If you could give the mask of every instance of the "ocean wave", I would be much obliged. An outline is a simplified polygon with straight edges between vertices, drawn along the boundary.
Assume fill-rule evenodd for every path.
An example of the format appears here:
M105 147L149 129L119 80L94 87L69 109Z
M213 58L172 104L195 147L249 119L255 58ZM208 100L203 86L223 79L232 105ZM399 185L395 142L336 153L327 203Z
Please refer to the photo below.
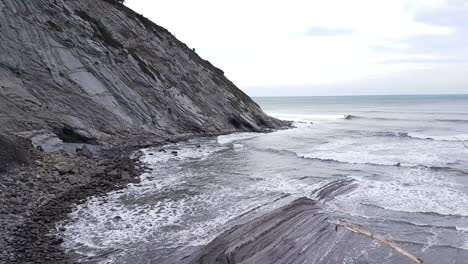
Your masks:
M267 114L276 118L284 120L299 122L329 121L346 120L362 120L385 121L409 121L432 122L436 122L459 123L464 123L468 124L468 119L414 119L408 118L386 117L358 116L359 115L345 114L304 114L286 113L282 113L268 112Z
M324 114L297 114L275 113L270 113L266 113L271 116L279 119L284 120L299 122L303 122L324 121L329 121L342 120L346 119L348 115Z
M404 154L386 156L384 151L381 155L376 155L371 153L355 151L351 151L351 153L343 152L324 152L311 150L307 152L298 150L286 149L266 148L250 146L250 148L258 151L274 153L278 155L291 156L295 156L299 158L319 161L322 162L346 164L383 166L417 168L424 168L432 170L437 170L450 171L468 174L468 172L459 168L461 164L459 160L449 153L445 154L441 157L431 155L422 157L416 153L414 155Z
M417 168L413 168L394 174L391 182L378 180L372 177L367 177L353 176L359 186L356 190L336 197L333 201L337 205L348 205L350 204L361 205L365 204L375 206L387 210L411 213L429 214L454 217L468 217L468 195L460 190L460 185L447 179L443 174ZM369 212L364 208L359 206L355 207L345 207L344 210L358 211L365 214L370 213L374 216L375 212Z
M404 164L397 162L358 162L346 161L328 158L306 157L308 156L298 154L297 156L300 158L315 160L325 162L337 163L348 164L354 164L359 165L357 164L366 165L389 166L400 167L415 167L432 168L432 166L428 166L411 164ZM452 170L454 170L448 167L433 167L438 169L443 168L448 168Z
M435 121L444 122L460 123L468 123L468 120L462 119L435 119Z
M449 221L446 223L434 222L420 219L416 220L417 219L411 219L414 221L409 221L409 219L394 218L390 217L380 218L373 218L379 221L384 221L388 223L393 223L396 225L409 225L417 227L428 228L435 228L449 230L458 230L459 226L455 225L450 225L450 223L458 223L465 220L467 218L464 216L456 215L452 215L448 216L439 214L434 212L428 213L424 212L422 213L415 213L413 214L434 215L440 217L444 217ZM387 211L399 212L400 211L389 210L373 204L362 203L362 205Z
M425 210L417 211L419 210L398 210L394 208L388 208L384 206L363 202L359 204L366 206L382 210L397 212L402 212L414 214L420 214L429 216L444 217L451 220L461 219L461 220L465 219L468 215L462 214L443 213ZM445 225L427 224L422 224L403 220L387 219L385 221L391 222L412 225L422 227L433 227L440 228L444 229L457 230L457 226L449 225L450 226Z
M238 133L233 133L231 134L218 136L217 139L218 144L224 145L236 142L238 141L250 139L258 136L262 134L261 133L245 132L242 132Z
M157 148L148 148L140 150L142 154L141 161L146 164L150 167L158 167L163 164L173 161L182 162L187 162L195 160L203 160L208 158L214 154L220 152L228 150L233 146L219 145L216 144L212 141L195 141L193 142L187 142L172 144L165 145Z
M333 159L326 159L312 158L312 159L325 162L331 162L349 164L358 164L369 165L386 166L399 167L416 168L427 169L435 171L447 171L465 174L468 174L468 171L466 171L459 169L446 166L435 166L417 165L401 164L397 163L393 164L368 163L353 163L335 160ZM303 158L305 157L301 157L299 158Z
M301 154L296 153L297 157L307 159L315 160L324 162L341 163L345 164L366 165L387 166L398 167L421 168L425 168L435 170L457 171L462 173L467 174L468 172L458 169L446 166L435 166L424 164L418 164L401 162L380 160L381 161L368 161L364 159L358 160L360 161L333 159L335 158L323 158L315 157L311 154L307 155ZM443 165L454 165L458 163L454 162L452 163L448 163Z
M434 135L426 134L415 132L402 132L382 131L372 132L362 131L356 131L361 134L364 136L388 137L408 138L421 140L444 141L468 141L468 134L463 134L441 135Z
M429 140L442 141L468 141L468 134L464 134L444 135L427 135L419 133L413 132L409 132L411 133L407 133L407 136L412 138Z
M349 115L345 115L345 119L348 120L354 120L358 119L369 120L392 121L412 121L433 122L433 121L440 122L461 123L467 123L468 125L468 120L466 119L411 119L407 118L407 119L403 118L385 117L379 117L363 116Z

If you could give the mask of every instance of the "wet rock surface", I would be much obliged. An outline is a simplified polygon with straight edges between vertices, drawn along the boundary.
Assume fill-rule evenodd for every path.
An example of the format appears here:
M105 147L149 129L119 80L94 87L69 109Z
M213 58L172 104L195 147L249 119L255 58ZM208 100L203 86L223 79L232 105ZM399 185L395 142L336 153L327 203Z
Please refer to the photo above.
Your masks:
M56 221L64 219L74 204L79 203L89 196L103 194L111 190L124 187L127 183L136 182L143 169L140 163L127 157L129 152L113 150L107 153L108 157L101 157L97 159L92 159L82 156L71 156L60 153L48 154L33 150L35 161L33 165L13 166L0 175L0 214L1 218L0 233L0 245L2 249L0 255L0 263L66 263L70 262L60 247L61 239L49 234L54 227Z
M329 215L321 209L320 203L307 198L299 198L293 202L272 212L254 219L246 223L235 226L229 230L224 232L214 239L208 245L183 252L179 252L162 262L166 264L173 263L187 264L204 263L224 263L228 264L239 263L287 264L320 263L417 263L386 245L362 234L356 233L336 225ZM462 263L468 256L466 251L461 251L455 248L446 248L428 249L421 244L399 242L400 246L404 247L425 259L430 259L437 263L445 263L449 260L454 263Z

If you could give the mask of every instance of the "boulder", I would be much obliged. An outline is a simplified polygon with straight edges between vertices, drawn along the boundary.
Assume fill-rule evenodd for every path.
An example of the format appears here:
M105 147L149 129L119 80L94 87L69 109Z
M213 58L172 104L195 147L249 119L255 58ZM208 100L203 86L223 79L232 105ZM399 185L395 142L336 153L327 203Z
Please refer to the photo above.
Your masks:
M59 172L60 175L63 175L72 172L73 166L66 162L60 162L54 165L54 169Z
M5 171L10 165L15 164L32 164L32 145L24 139L14 136L5 134L0 132L0 171Z

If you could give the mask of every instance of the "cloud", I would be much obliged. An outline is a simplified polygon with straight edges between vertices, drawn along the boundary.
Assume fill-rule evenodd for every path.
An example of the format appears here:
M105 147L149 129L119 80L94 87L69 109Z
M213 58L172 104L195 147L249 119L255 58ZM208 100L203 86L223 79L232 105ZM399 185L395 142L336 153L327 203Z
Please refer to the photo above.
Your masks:
M349 35L353 33L355 31L351 29L341 28L327 28L315 27L311 27L306 33L306 35L311 36L317 36L321 37L326 36L334 36Z
M468 59L448 59L444 58L436 59L414 59L408 58L410 59L403 59L387 60L383 61L383 63L390 64L402 64L411 63L430 64L468 64Z
M404 64L408 63L431 64L465 64L468 60L468 51L466 48L468 45L468 28L466 28L466 18L468 14L468 3L455 0L450 0L436 9L427 10L424 12L419 13L414 16L414 20L419 23L450 29L449 34L441 34L419 35L401 40L400 43L404 48L390 48L382 52L390 55L392 58L384 60L383 63L400 63Z
M345 95L378 95L401 94L468 94L468 79L463 77L468 71L468 65L463 65L455 67L448 65L436 65L435 67L421 70L417 70L379 76L375 76L359 80L338 83L334 84L314 85L279 86L257 87L248 87L244 89L249 95L258 97L265 96L322 96Z
M425 23L452 28L453 34L445 36L423 36L415 38L409 40L408 43L410 45L409 52L424 51L422 52L434 53L447 58L458 59L462 57L468 58L468 52L465 50L468 45L468 28L466 28L466 18L468 15L468 5L459 1L450 1L442 8L421 14L415 16L415 20Z
M197 1L183 0L166 1L162 0L127 0L126 4L162 26L166 27L190 47L196 48L198 54L223 70L228 78L241 87L255 87L302 86L306 87L325 86L329 88L347 82L355 82L375 76L390 76L396 79L401 79L402 73L418 71L445 65L452 70L463 66L462 60L468 59L468 29L464 28L463 23L468 15L468 8L460 7L461 0L355 0L351 1L333 0L298 0L291 2L275 0L263 0L251 1L247 0L229 1L201 0ZM439 73L448 76L451 70L444 70ZM273 88L269 90L273 94L278 91ZM419 74L409 78L421 78ZM428 86L434 86L426 80Z

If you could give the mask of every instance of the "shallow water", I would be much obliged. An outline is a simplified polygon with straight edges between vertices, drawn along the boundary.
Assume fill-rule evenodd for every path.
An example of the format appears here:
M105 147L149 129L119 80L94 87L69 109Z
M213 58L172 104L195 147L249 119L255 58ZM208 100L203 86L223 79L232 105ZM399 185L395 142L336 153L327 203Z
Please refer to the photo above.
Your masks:
M155 149L145 149L143 158L153 170L142 175L142 183L130 185L127 189L91 199L85 204L78 206L65 224L66 230L63 234L66 248L80 255L80 261L94 261L104 263L156 263L177 252L205 245L218 234L234 225L288 203L298 197L322 198L322 207L332 216L331 221L355 223L395 241L401 245L421 245L421 252L416 252L424 257L426 252L436 252L441 248L455 248L463 251L468 250L468 150L463 144L468 144L468 96L448 96L297 97L293 98L255 98L266 112L279 118L297 121L296 128L267 134L241 133L211 138L199 139ZM328 197L321 197L318 190L336 182L341 190ZM178 152L177 156L172 154L173 149Z

